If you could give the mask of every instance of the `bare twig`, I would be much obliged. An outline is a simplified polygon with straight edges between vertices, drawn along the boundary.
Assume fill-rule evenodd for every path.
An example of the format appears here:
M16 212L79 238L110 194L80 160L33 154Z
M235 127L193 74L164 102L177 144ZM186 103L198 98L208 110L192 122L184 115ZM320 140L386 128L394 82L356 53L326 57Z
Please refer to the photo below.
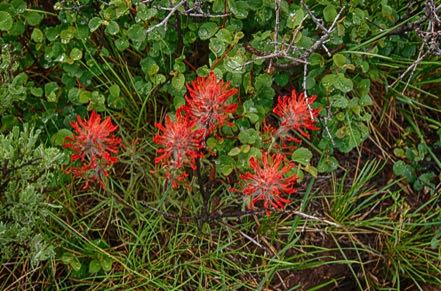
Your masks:
M162 26L166 26L166 25L168 21L171 17L178 9L180 7L186 3L186 0L182 0L172 8L171 9L169 13L162 21L146 30L145 33L147 34L151 32L157 28Z
M261 215L266 215L267 211L265 210L247 210L243 211L234 211L222 213L223 212L216 212L208 214L208 221L213 221L230 218L234 218L238 219L246 216ZM328 225L336 227L343 227L339 224L331 221L324 218L318 217L293 209L288 209L281 211L276 211L275 209L271 209L276 213L289 214L293 214L301 217L306 219L322 223ZM180 220L188 222L191 221L199 221L200 219L204 219L204 214L195 216L177 216L173 214L168 213L155 208L142 201L138 201L143 205L153 211L165 217L174 220Z
M323 32L328 33L328 29L325 28L323 24L323 20L319 19L316 17L315 16L309 8L304 1L305 0L301 0L301 4L305 9L306 11L309 16L313 21Z
M321 37L307 50L305 52L302 56L302 58L306 59L307 58L315 51L320 47L325 44L333 30L335 29L337 22L342 14L344 10L344 6L343 5L333 21L331 25Z
M274 37L274 54L278 54L279 52L279 36L280 16L280 5L281 0L275 0L275 18ZM270 58L270 62L268 67L268 71L271 71L273 64L274 58Z
M181 14L192 17L211 18L223 18L227 17L231 15L230 13L218 14L211 14L207 12L203 11L201 7L195 4L195 7L188 9L184 11L177 11ZM174 7L170 8L171 7L157 7L157 9L168 11L172 11Z
M412 24L418 36L421 38L422 42L418 55L417 59L391 84L387 88L394 87L397 83L401 81L409 74L409 76L402 92L404 93L408 86L415 72L417 67L429 54L436 55L441 55L441 49L440 45L441 35L441 20L437 13L441 6L441 5L436 7L433 0L427 0L424 10L426 15L420 20ZM421 29L421 22L428 20L427 27L425 30Z

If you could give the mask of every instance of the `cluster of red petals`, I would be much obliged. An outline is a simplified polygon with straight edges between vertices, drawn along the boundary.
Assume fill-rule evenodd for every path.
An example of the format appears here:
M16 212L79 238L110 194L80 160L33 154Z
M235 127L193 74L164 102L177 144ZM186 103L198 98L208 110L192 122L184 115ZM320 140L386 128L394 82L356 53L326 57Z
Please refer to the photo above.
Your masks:
M249 162L254 173L248 172L239 176L246 182L242 190L245 195L249 197L249 209L253 209L256 202L263 201L263 206L266 210L268 216L271 208L282 209L291 201L282 197L281 194L292 194L296 192L296 190L294 186L298 176L293 175L286 177L285 176L294 166L292 163L284 164L285 157L282 154L278 153L271 155L265 152L262 155L262 165L260 165L256 158L252 157Z
M98 182L102 188L105 188L103 177L108 175L107 169L118 161L117 157L115 156L118 152L118 148L121 142L121 139L113 136L113 132L117 130L117 126L113 124L110 117L105 118L101 123L101 116L93 111L89 119L85 121L77 114L77 120L70 123L75 132L73 137L67 137L63 147L71 149L74 153L71 156L71 162L80 161L82 166L71 166L67 171L77 177L81 177L85 179L85 183L84 188L88 188L90 181Z
M185 106L186 110L192 118L196 120L198 127L206 129L206 136L217 127L223 126L226 122L228 114L236 112L238 104L226 104L227 100L238 92L238 90L234 88L230 88L230 82L224 83L223 79L218 81L213 71L206 77L199 77L190 84L187 84L187 88L189 93L185 98L187 103Z
M183 168L187 166L196 170L196 159L202 157L201 149L203 148L203 129L196 129L196 120L192 119L190 115L181 108L177 110L175 121L166 115L165 124L156 123L155 125L160 131L152 140L162 148L157 149L157 156L155 159L155 164L161 164L165 169L167 179L170 180L174 188L178 187L178 183L184 180L188 175Z
M316 125L317 117L320 109L313 109L311 106L316 99L315 95L306 98L304 93L297 94L295 90L293 90L291 96L279 96L276 107L272 110L280 119L279 129L274 134L284 142L291 142L289 141L299 142L299 140L293 137L290 133L290 131L296 131L306 138L310 137L309 133L305 130L316 130L320 129Z

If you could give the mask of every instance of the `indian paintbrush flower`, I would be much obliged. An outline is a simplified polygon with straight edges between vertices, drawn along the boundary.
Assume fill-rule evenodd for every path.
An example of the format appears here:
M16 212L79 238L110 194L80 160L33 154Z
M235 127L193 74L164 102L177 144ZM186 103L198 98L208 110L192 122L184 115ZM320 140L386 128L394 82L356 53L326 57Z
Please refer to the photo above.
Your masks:
M283 143L292 141L299 142L299 139L293 137L290 131L295 131L307 138L311 137L306 130L319 130L316 126L317 117L320 109L313 109L311 106L317 97L314 95L307 98L304 93L297 94L295 90L293 90L291 96L279 96L277 104L273 111L280 119L279 127L275 133L276 138L280 138Z
M152 140L162 147L156 150L158 155L155 159L155 164L161 164L164 168L167 179L170 180L175 189L178 185L178 181L183 181L188 174L183 167L187 166L194 170L196 169L196 159L202 157L201 149L203 148L202 142L204 129L196 129L196 120L193 120L184 107L177 109L175 121L168 116L166 116L164 125L157 123L154 125L160 130Z
M72 137L66 137L64 147L70 149L74 152L71 156L71 162L80 161L82 166L70 166L68 172L77 177L81 177L85 179L84 189L88 187L90 181L98 181L101 187L105 189L103 177L108 175L108 168L118 161L117 157L115 156L118 152L118 148L122 139L113 136L113 132L117 130L118 126L114 125L110 117L105 118L101 123L101 116L93 111L89 119L86 120L77 115L76 120L70 123L75 132Z
M196 122L199 128L205 129L204 136L205 137L217 127L223 126L226 122L228 114L236 112L238 104L226 104L227 100L238 92L238 90L234 88L230 88L230 82L224 83L224 80L217 80L214 73L211 71L207 77L199 77L189 85L187 83L188 94L185 98L187 103L186 110Z
M263 201L263 206L266 210L268 216L271 208L279 209L283 209L290 200L282 197L283 194L292 194L296 192L295 185L297 178L298 177L293 174L286 176L294 166L292 163L284 164L285 157L282 154L278 153L271 155L265 152L262 155L262 160L261 165L255 157L251 157L249 161L252 172L247 172L239 177L244 180L245 184L242 190L245 195L248 196L249 200L248 208L253 209L257 201Z

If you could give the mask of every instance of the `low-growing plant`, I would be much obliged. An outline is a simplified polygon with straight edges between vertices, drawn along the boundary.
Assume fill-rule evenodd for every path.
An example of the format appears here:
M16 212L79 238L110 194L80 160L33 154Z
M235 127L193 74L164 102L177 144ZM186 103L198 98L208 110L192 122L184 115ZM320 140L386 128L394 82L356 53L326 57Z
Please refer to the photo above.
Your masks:
M304 93L298 94L293 90L291 96L279 97L273 113L279 120L270 125L271 115L265 118L265 124L244 122L244 117L234 115L238 107L238 103L232 103L229 99L239 91L230 87L230 83L218 80L213 71L206 77L199 77L187 87L189 93L185 97L186 103L177 109L173 121L170 116L166 116L165 126L159 123L155 125L160 131L152 140L160 146L157 152L156 163L161 165L161 170L174 189L181 185L192 186L187 177L196 177L199 189L203 197L205 210L211 198L209 186L204 183L207 179L201 176L207 173L202 167L214 167L220 178L228 178L232 181L238 181L237 172L243 182L237 187L230 185L233 189L242 191L249 209L254 209L255 203L261 201L268 215L271 209L283 209L290 200L283 196L296 193L295 184L298 178L291 157L293 150L302 142L296 135L310 138L309 130L317 130L316 124L319 110L312 107L316 96L307 97ZM224 165L219 162L223 158L230 159L231 169L227 172L221 170ZM211 142L225 145L214 148L207 145L210 138ZM217 163L211 158L219 154ZM216 183L216 178L212 177L210 183ZM304 156L309 156L307 149Z
M113 136L113 132L119 128L113 124L109 116L101 122L101 116L93 111L89 119L84 121L79 115L76 122L71 122L71 125L76 133L72 136L65 137L64 147L72 150L71 161L72 165L68 168L67 172L72 174L76 177L84 178L85 182L83 188L87 189L90 181L98 182L102 188L105 188L104 177L108 175L108 169L118 160L116 156L119 150L121 139ZM80 165L73 165L76 161L80 162Z
M36 265L39 262L55 256L54 246L42 230L47 222L46 218L51 207L45 193L54 190L61 163L64 162L64 155L57 149L39 144L40 130L35 130L26 123L21 131L17 126L7 135L0 134L0 165L1 169L0 178L0 263L4 263L9 260L30 257L32 264Z

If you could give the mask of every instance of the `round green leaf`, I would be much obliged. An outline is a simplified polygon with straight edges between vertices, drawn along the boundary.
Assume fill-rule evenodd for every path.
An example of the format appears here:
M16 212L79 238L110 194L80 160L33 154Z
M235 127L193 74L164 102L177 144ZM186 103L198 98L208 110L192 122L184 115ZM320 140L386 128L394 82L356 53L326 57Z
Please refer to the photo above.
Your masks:
M64 144L65 140L65 138L69 136L73 136L73 134L70 130L66 129L61 129L56 132L56 133L52 135L51 139L51 143L56 146L61 146Z
M226 48L226 43L216 38L211 38L213 39L210 39L209 47L212 52L217 56L219 57L220 56L225 52Z
M34 28L34 29L31 35L31 39L37 43L39 43L43 42L44 38L44 35L42 31L38 28Z
M13 22L13 20L11 16L8 12L2 11L0 11L0 30L7 31L8 31L12 28Z
M216 23L212 22L204 22L206 23L202 24L198 31L198 36L199 34L200 39L204 40L208 39L214 35L217 31L218 30L218 26Z
M129 27L127 34L128 32L128 37L133 41L140 42L144 40L145 36L145 34L144 27L139 24L135 24Z
M120 87L116 84L114 84L109 87L109 92L111 96L115 97L119 97L120 95Z
M173 87L178 90L180 90L184 87L185 83L185 77L182 73L178 73L177 75L173 77L171 82Z
M338 72L337 77L334 83L334 87L344 93L348 93L348 92L352 91L353 87L353 83L351 79L345 77L343 73L339 73Z
M43 89L39 87L32 87L30 91L31 94L37 97L42 97L43 95Z
M344 55L340 54L336 54L333 56L333 60L336 66L341 67L345 65L347 61L346 57Z
M127 39L123 38L119 39L118 38L115 42L115 45L118 50L123 51L129 47L129 43Z
M229 0L228 3L231 11L234 15L235 17L239 19L243 19L247 17L248 16L249 8L247 1L241 1Z
M111 258L107 257L106 257L101 260L101 266L104 271L107 272L111 271L112 267L112 263L113 263Z
M241 151L242 150L238 147L235 147L231 149L228 154L230 156L237 156Z
M69 55L72 60L77 61L81 59L83 55L81 50L77 48L73 48L70 53L70 55Z
M25 13L25 19L28 24L32 26L36 26L40 24L40 23L43 19L44 18L44 14L33 11L29 11Z
M318 165L317 170L322 173L328 173L333 171L337 169L338 167L338 162L335 157L331 156L329 156L321 159Z
M89 21L88 25L91 32L92 32L99 28L102 23L102 19L98 17L94 17Z
M306 148L302 147L297 149L293 152L291 159L295 162L296 162L305 166L309 164L312 157L312 154L310 150Z
M232 158L231 157L222 155L217 162L218 166L218 170L222 175L227 176L230 174L231 174L235 167L235 160Z
M56 102L58 101L58 97L57 92L59 88L57 83L55 82L48 82L50 83L46 83L44 87L45 89L45 95L48 101L51 102Z
M120 30L118 23L115 21L110 21L106 27L105 32L111 35L116 35Z
M334 20L337 15L337 11L334 5L329 5L325 7L323 11L323 16L326 22L330 22L334 21Z
M331 103L333 107L342 108L347 108L349 103L348 99L344 96L340 95L334 95L329 99L331 99Z
M100 271L101 269L101 263L97 260L93 259L95 260L91 260L89 264L89 273L96 273Z
M405 177L408 182L412 183L416 178L415 171L412 166L409 165L404 162L405 161L400 160L396 162L395 162L393 166L393 171L395 175Z

